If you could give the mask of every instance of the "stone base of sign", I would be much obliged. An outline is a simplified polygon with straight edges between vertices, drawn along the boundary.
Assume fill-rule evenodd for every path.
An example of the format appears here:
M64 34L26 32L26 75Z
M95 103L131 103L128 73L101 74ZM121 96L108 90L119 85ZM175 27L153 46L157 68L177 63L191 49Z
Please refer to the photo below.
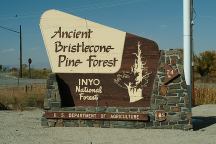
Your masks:
M44 101L44 105L45 113L41 120L41 125L45 127L56 127L60 126L67 127L91 127L114 128L148 128L171 129L179 129L188 130L192 128L191 113L189 102L189 98L186 85L184 76L183 67L182 50L171 50L167 51L161 51L161 55L157 73L154 83L154 87L152 93L150 107L85 107L81 106L77 107L61 107L61 100L59 92L55 74L51 74L47 82L47 87L48 91ZM125 120L105 119L87 119L78 117L71 119L72 116L67 118L64 116L64 112L79 113L89 114L90 113L101 113L105 114L107 113L128 115L126 114L146 114L149 120L136 119L131 120L123 119ZM165 83L166 73L164 69L165 65L169 65L180 73L178 77L168 83ZM58 113L62 113L62 116L58 117L47 117L46 113Z

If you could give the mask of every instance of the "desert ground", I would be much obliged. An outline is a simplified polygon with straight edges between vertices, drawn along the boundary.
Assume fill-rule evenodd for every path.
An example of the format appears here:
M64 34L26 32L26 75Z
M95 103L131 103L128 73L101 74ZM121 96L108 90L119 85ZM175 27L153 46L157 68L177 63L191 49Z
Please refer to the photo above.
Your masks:
M43 113L42 109L34 109L26 111L0 111L0 144L216 144L216 105L202 105L193 108L193 118L194 130L186 131L181 130L161 129L128 129L106 128L98 128L64 127L43 128L40 124L40 119Z

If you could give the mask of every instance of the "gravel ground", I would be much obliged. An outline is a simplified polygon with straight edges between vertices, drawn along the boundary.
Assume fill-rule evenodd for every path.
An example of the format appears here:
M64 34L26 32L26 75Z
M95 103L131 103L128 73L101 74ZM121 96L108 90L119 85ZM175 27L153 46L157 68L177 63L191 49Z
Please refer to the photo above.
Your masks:
M216 105L204 105L193 108L193 120L195 127L196 131L169 130L151 129L134 129L100 128L88 128L66 127L46 128L40 127L40 119L42 115L43 111L38 109L36 109L29 111L18 112L16 111L0 111L0 144L166 144L216 144Z

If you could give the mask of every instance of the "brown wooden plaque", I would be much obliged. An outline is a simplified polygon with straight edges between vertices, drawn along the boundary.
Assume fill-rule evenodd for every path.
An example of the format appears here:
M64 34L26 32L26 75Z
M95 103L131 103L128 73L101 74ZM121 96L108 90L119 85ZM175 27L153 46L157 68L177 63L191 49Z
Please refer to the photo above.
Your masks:
M165 80L164 84L166 85L167 84L176 78L180 75L178 71L174 69L169 65L165 64L165 67L164 65L166 75L165 76Z
M106 73L75 73L71 74L65 73L57 73L57 78L59 86L61 97L62 95L63 106L114 106L135 107L149 107L150 103L151 95L153 87L154 79L155 78L160 56L160 53L156 43L150 40L127 33L125 41L121 67L118 72L112 74Z
M78 112L45 112L44 116L47 118L52 119L83 119L100 120L121 120L144 121L148 121L149 119L148 114L146 113L90 113L82 112L84 113Z

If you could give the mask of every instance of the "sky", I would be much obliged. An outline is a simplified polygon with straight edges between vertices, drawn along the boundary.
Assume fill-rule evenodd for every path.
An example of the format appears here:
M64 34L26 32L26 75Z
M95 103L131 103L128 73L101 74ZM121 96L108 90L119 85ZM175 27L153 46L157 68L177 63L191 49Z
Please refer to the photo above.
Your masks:
M0 11L0 26L6 27L18 31L20 25L22 26L23 50L23 63L28 63L28 59L32 58L32 67L39 67L41 68L50 67L47 54L45 48L39 26L40 17L44 11L51 9L55 9L87 19L102 24L146 38L153 40L158 44L160 49L166 49L183 48L183 0L78 0L10 0L1 0ZM194 51L196 54L208 50L216 50L216 27L216 8L215 10L216 0L194 0L194 9L195 13L194 20ZM0 28L0 64L18 67L19 65L19 34Z

